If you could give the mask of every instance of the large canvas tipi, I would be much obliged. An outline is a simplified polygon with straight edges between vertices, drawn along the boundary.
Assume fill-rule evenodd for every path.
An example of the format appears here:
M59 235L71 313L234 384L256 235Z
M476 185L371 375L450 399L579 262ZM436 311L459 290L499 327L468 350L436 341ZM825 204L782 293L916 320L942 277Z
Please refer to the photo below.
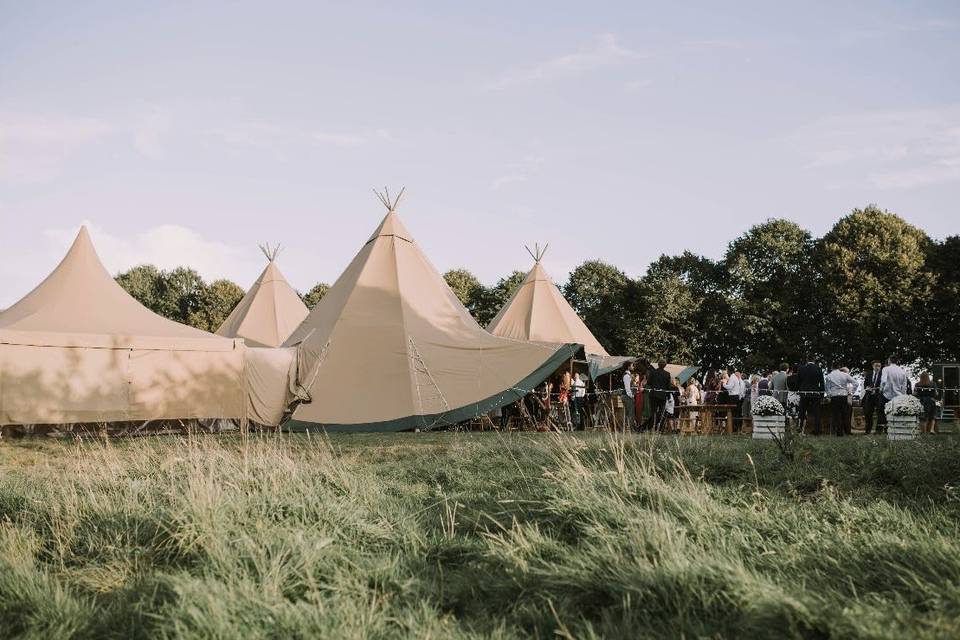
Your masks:
M422 252L395 212L396 201L386 196L381 198L389 212L330 290L285 344L301 348L298 379L312 400L296 408L290 428L320 427L338 430L399 430L455 424L521 398L575 353L578 345L543 345L492 336L476 323Z
M243 338L248 346L263 347L280 347L310 312L297 293L288 283L276 265L277 248L263 246L262 249L268 260L268 264L250 289L215 333L222 336Z
M504 337L546 343L566 343L575 342L583 344L590 366L591 376L595 377L614 370L633 358L621 356L612 356L608 353L566 300L543 266L541 261L546 249L537 248L530 253L534 260L534 265L521 284L487 327L491 334Z
M162 318L138 303L120 287L101 264L85 228L81 229L64 259L44 281L17 303L0 313L0 424L56 424L192 418L243 418L245 411L244 342L225 338Z

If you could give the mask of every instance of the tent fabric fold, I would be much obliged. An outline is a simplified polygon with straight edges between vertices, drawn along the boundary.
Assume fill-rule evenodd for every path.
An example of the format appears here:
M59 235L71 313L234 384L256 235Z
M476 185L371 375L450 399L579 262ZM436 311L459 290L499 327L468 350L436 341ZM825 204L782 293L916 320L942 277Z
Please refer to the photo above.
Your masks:
M579 345L567 344L546 345L492 336L477 324L422 252L392 207L378 227L321 301L284 344L299 347L298 380L311 399L297 408L289 425L293 429L323 428L330 430L400 430L451 425L520 399L573 355Z
M83 227L63 260L44 281L13 306L0 313L0 424L51 424L197 418L240 418L245 415L244 360L246 348L242 340L224 338L162 318L144 307L121 288L102 265Z

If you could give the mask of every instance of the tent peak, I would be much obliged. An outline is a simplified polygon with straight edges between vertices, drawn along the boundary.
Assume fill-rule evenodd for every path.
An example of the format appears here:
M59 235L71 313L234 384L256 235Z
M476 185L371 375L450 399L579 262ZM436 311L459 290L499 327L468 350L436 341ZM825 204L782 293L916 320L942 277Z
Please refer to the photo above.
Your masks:
M532 250L527 246L524 247L531 256L535 261L535 263L539 263L549 247L549 243L545 245L541 248L537 242L533 250Z
M388 188L385 186L383 192L380 192L375 189L373 190L379 201L387 208L388 212L395 212L396 207L404 193L405 187L402 188L395 198L391 198Z
M271 247L269 243L265 243L258 246L270 263L274 262L281 249L281 245L279 243L275 246Z

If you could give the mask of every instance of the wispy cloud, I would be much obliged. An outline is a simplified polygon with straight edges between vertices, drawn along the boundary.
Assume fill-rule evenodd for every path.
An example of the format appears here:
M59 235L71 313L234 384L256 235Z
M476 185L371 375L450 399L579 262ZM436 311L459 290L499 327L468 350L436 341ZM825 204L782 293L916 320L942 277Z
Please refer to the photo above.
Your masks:
M61 116L44 116L28 114L0 113L0 183L25 184L42 183L56 175L62 162L77 148L102 139L115 130L110 124L104 121L92 118Z
M546 81L567 77L575 77L599 69L631 63L646 58L648 54L621 45L613 33L605 33L600 36L592 46L575 52L562 55L534 64L515 67L506 71L484 85L485 89L493 91L502 90L514 86Z
M836 173L845 172L854 179L885 189L907 189L960 180L960 104L939 108L898 111L879 111L830 117L809 124L788 137L787 142L806 156L806 169Z
M230 145L246 147L257 147L275 144L279 142L300 144L329 145L341 147L359 146L374 141L388 141L393 139L393 135L386 129L365 129L350 131L334 131L284 125L271 122L257 121L235 123L211 128L203 132L208 136Z
M872 40L900 35L931 34L953 31L960 28L960 23L952 19L934 17L923 19L862 25L844 32L843 38L851 41Z
M134 118L130 130L134 147L138 152L147 157L155 158L162 155L166 139L174 129L173 117L167 110L156 107L149 111Z
M89 220L82 223L87 226L97 252L108 271L114 274L141 264L152 264L163 269L171 269L181 266L188 266L195 269L207 279L230 277L238 272L245 273L255 270L260 261L256 251L246 251L214 239L207 238L189 227L171 224L163 224L147 228L129 237L122 237L112 234L95 222ZM47 230L44 234L47 240L47 253L54 259L59 259L74 240L79 227Z
M521 65L508 69L482 86L486 91L498 91L520 86L583 76L591 72L609 68L623 67L663 56L675 56L717 49L740 49L746 46L743 41L724 38L688 40L665 48L640 50L629 48L621 43L614 33L604 33L589 47L533 64ZM635 91L644 80L634 80L626 85L627 91Z
M494 179L490 188L496 191L514 184L525 182L537 171L544 161L544 156L537 154L532 154L524 157L518 161L507 165L503 174Z

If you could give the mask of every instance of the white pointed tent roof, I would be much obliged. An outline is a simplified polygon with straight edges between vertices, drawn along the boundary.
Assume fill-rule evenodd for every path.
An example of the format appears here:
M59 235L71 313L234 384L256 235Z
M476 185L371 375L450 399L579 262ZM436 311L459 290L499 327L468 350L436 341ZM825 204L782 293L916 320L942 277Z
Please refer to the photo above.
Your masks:
M292 428L320 425L328 429L396 430L452 424L521 398L574 353L575 345L543 345L494 337L478 325L421 251L393 209L395 202L386 201L389 211L377 229L309 316L285 343L289 346L300 344L299 379L313 401L297 407Z
M565 299L542 265L539 254L535 256L535 264L522 283L488 326L488 331L494 335L531 341L553 343L582 343L587 355L607 357L607 352Z
M111 277L97 256L86 227L82 227L67 254L51 274L21 300L0 314L0 339L21 344L115 347L156 344L200 347L204 349L233 349L233 341L161 317L140 304Z
M291 287L277 267L275 259L277 253L266 251L269 263L250 289L215 333L222 336L243 338L249 346L279 347L308 315L309 311L295 290Z

